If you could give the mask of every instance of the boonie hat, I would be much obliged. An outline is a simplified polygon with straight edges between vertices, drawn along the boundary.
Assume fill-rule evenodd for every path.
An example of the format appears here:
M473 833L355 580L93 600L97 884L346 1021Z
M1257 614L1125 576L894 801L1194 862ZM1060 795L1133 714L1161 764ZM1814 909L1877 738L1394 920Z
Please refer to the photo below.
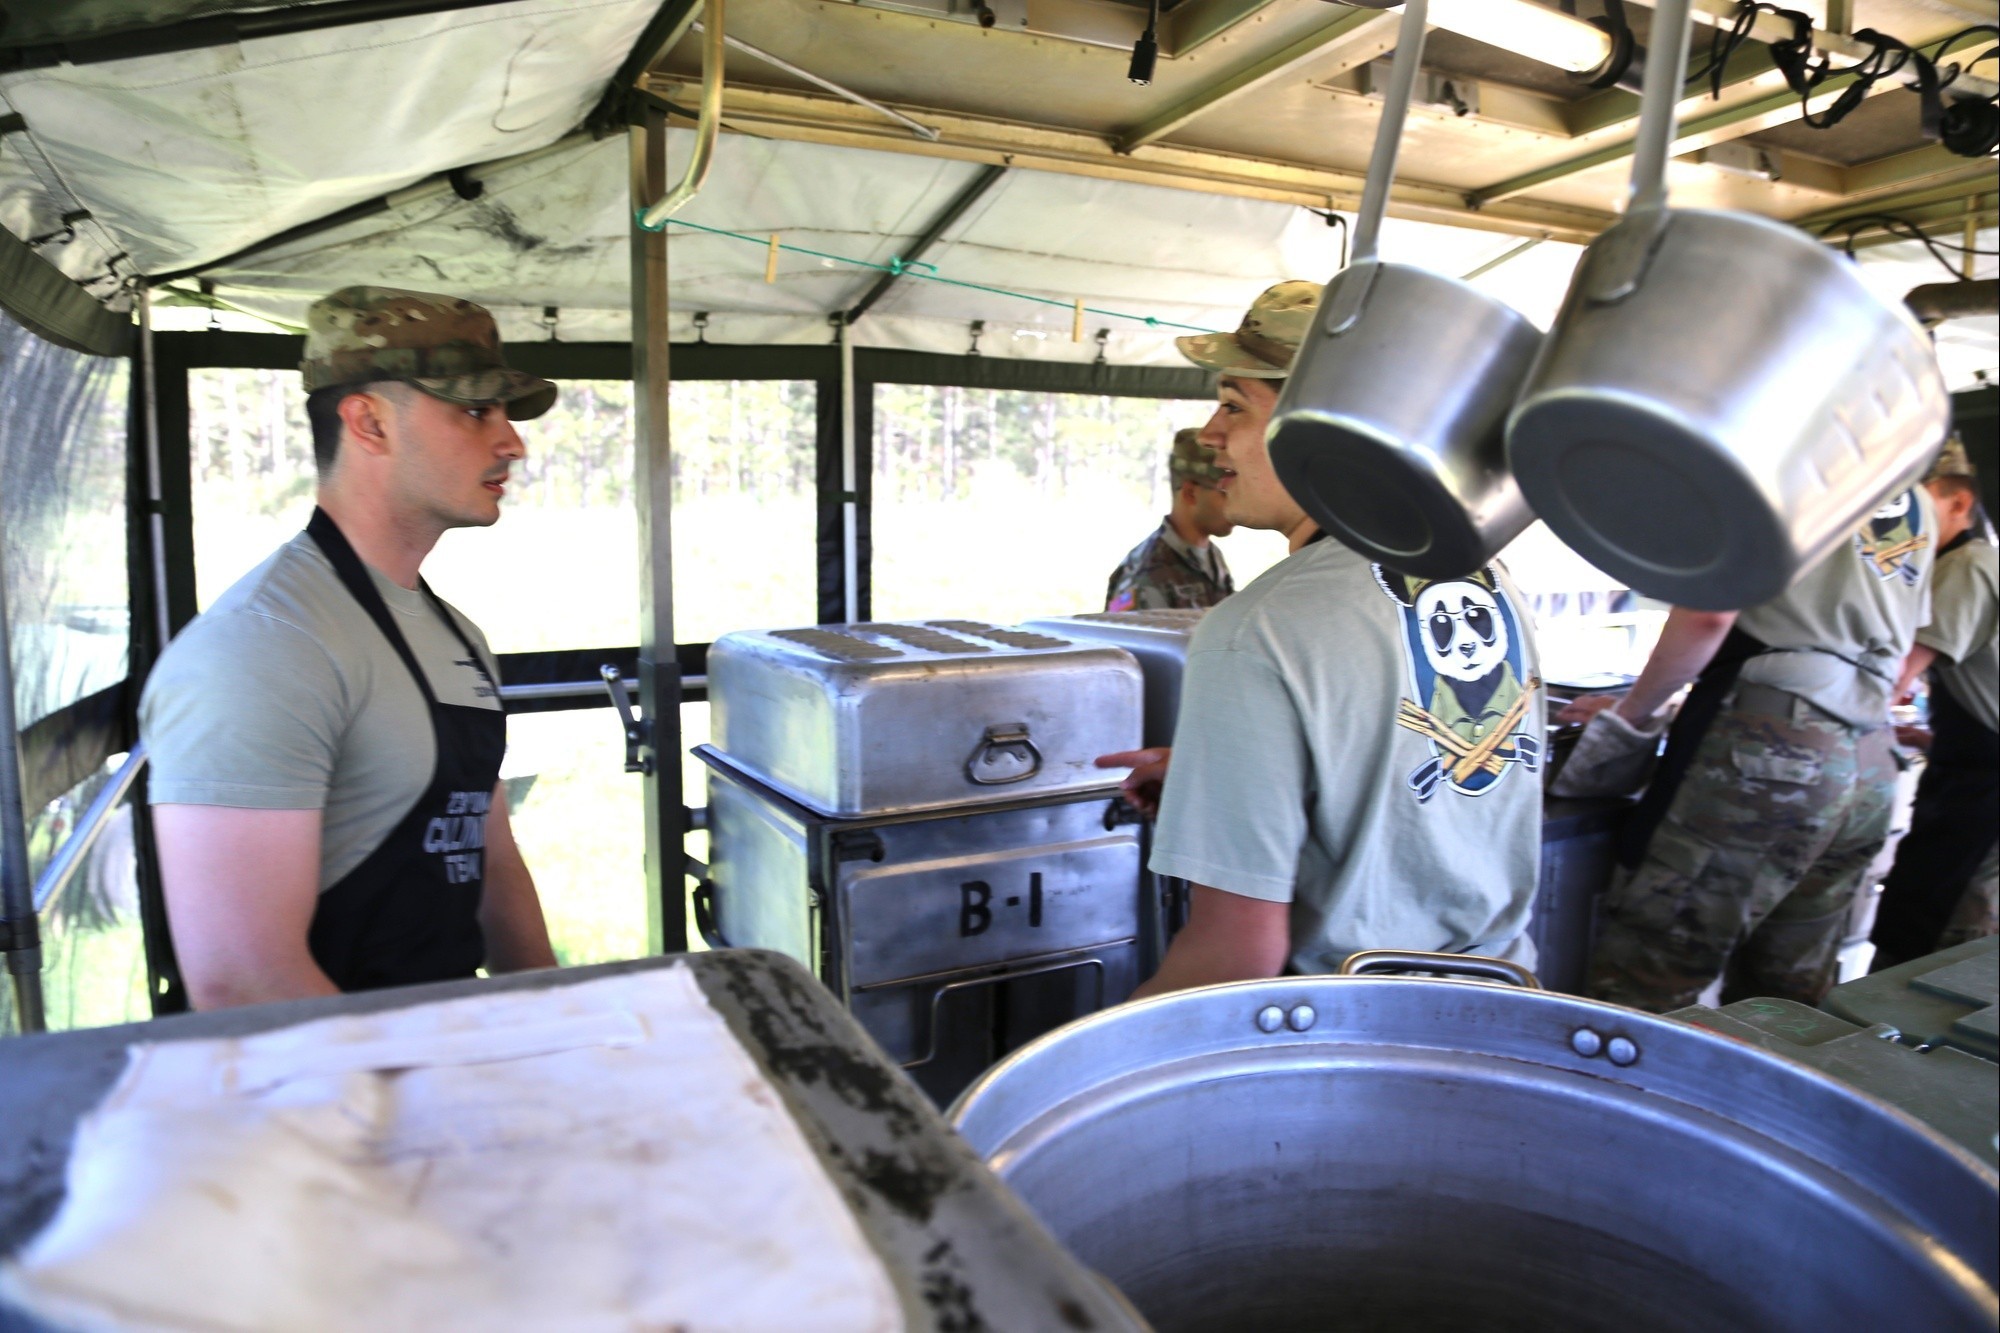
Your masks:
M1215 452L1199 442L1199 428L1186 428L1177 432L1173 442L1169 462L1170 474L1176 483L1191 480L1203 485L1212 485L1222 478L1224 471L1215 461Z
M1205 369L1245 378L1278 379L1288 376L1291 363L1310 328L1321 297L1322 284L1301 280L1286 280L1267 289L1255 299L1235 332L1177 337L1176 346L1193 363Z
M402 381L444 401L466 406L503 403L511 420L528 420L545 413L558 398L556 384L507 366L495 322L487 309L459 297L360 284L341 289L313 303L308 312L302 376L307 393L325 388L387 380Z
M1958 477L1969 481L1976 479L1976 473L1961 438L1954 434L1948 440L1940 454L1926 475L1925 480L1947 477Z

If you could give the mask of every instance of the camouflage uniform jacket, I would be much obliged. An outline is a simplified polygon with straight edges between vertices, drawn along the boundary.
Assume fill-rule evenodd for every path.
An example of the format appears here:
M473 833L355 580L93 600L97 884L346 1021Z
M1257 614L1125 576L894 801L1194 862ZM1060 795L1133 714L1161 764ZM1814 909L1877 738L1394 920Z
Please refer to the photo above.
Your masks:
M1165 522L1127 555L1108 583L1105 610L1112 611L1207 608L1215 605L1236 590L1221 552L1211 543L1207 549L1207 563L1174 530L1170 522ZM1206 566L1212 561L1213 575Z

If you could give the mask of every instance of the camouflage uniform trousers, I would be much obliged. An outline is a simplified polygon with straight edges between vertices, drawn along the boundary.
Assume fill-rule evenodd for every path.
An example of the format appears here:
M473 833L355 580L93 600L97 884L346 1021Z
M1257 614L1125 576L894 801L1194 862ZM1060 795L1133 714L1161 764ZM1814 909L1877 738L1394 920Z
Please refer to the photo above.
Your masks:
M2000 844L1989 849L1958 902L1937 946L1941 950L2000 932Z
M1835 980L1840 946L1852 904L1891 828L1897 767L1892 728L1852 728L1789 693L1745 683L1724 706L1707 733L1641 863L1611 888L1591 971L1591 995L1657 1013L1688 1006L1725 970L1724 1001L1761 995L1816 1004Z

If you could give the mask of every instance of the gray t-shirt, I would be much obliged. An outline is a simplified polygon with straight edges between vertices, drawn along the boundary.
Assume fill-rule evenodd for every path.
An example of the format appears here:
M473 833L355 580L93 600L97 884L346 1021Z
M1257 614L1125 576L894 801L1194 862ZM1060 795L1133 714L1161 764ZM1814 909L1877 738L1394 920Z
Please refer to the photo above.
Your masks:
M1291 964L1301 972L1329 973L1356 950L1381 947L1499 954L1532 963L1533 947L1523 934L1536 890L1541 836L1543 707L1532 631L1509 580L1495 569L1452 581L1411 580L1380 568L1333 540L1321 540L1293 554L1206 615L1190 642L1175 741L1150 863L1153 870L1252 898L1291 904Z
M1737 626L1775 650L1745 662L1740 679L1776 687L1801 697L1850 725L1864 727L1887 723L1894 684L1919 627L1928 620L1936 520L1929 494L1919 485L1892 498L1778 598L1740 614Z
M421 692L385 635L342 584L317 544L301 533L228 590L171 643L147 680L139 723L151 757L150 798L154 803L324 811L320 889L328 889L368 857L410 809L433 777L436 738ZM453 613L485 661L468 660L465 647L420 590L405 590L371 567L370 574L441 703L499 710L497 666L480 631L461 615Z
M1983 539L1975 538L1937 559L1934 567L1931 620L1916 634L1916 642L1935 649L1940 656L1933 670L1956 700L1990 730L2000 728L2000 641L2000 594L1996 594L1996 584L2000 584L2000 551Z

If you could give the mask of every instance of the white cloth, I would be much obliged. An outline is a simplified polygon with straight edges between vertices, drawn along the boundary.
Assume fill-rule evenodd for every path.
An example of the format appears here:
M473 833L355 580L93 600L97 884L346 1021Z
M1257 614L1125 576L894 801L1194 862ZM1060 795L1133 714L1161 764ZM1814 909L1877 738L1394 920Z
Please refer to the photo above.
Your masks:
M702 995L688 967L675 966L572 985L485 995L368 1015L339 1017L237 1039L134 1045L125 1077L77 1129L61 1211L0 1276L0 1296L66 1329L284 1333L309 1330L779 1330L900 1330L900 1305L887 1275L777 1094Z

